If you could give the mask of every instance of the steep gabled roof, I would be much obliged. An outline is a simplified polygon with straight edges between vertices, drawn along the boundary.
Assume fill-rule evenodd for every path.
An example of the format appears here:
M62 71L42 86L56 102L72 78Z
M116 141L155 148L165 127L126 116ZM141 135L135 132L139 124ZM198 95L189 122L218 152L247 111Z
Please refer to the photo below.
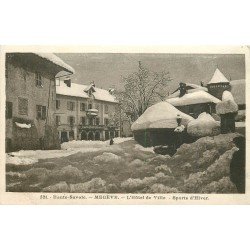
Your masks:
M228 82L229 84L229 81L218 68L217 68L214 73L213 77L211 79L208 84L217 83L226 83Z
M196 104L207 103L214 103L216 104L221 101L220 100L208 93L202 90L196 92L185 94L184 96L180 97L171 98L166 100L166 101L174 106L180 106Z
M67 64L60 58L54 54L52 53L32 53L51 62L61 67L65 70L71 73L74 73L75 72L73 68L69 65Z

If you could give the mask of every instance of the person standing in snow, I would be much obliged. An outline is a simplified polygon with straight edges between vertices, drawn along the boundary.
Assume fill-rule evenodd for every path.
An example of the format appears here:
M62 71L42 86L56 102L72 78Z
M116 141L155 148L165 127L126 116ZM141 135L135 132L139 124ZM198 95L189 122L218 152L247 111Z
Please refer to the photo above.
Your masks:
M114 143L113 137L111 137L110 141L110 145L113 145Z
M234 144L240 149L234 153L231 161L230 168L230 179L235 185L236 186L239 193L245 193L245 138L242 136L238 136L233 139Z
M182 120L182 117L178 114L176 119L177 123L177 126L174 131L175 136L173 137L175 137L174 142L174 149L176 149L180 147L182 145L183 141L183 135L185 127L185 126L181 124Z

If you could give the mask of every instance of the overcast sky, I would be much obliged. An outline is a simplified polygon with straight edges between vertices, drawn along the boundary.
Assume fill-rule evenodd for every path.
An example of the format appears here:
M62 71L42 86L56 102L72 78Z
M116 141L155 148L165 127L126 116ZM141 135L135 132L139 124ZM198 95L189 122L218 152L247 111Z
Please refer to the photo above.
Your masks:
M176 88L177 84L182 81L183 82L198 84L202 81L206 83L210 80L217 66L228 79L230 78L233 80L245 78L245 62L244 55L211 55L206 54L202 55L186 54L136 54L102 53L69 53L65 54L56 54L75 69L75 73L72 77L72 82L80 84L88 84L92 81L94 81L97 87L107 88L111 87L120 88L121 75L126 76L138 69L138 61L153 71L160 71L164 70L169 72L172 79L173 79L170 85L170 91Z

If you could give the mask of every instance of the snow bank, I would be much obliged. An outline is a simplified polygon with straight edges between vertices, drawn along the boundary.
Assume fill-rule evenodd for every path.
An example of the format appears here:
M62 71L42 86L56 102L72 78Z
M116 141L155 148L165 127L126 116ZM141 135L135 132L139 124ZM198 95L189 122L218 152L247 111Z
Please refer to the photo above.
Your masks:
M143 161L139 159L137 159L133 160L132 162L130 162L128 166L131 167L139 167L143 166L144 162Z
M182 119L182 123L183 125L187 125L187 123L194 119L190 116L181 112L168 102L160 102L150 107L133 123L131 127L132 131L148 129L159 128L167 128L174 129L177 125L177 123L176 118L178 114L181 115Z
M170 98L166 100L166 101L174 106L182 106L194 104L209 103L214 103L216 104L220 102L220 100L208 93L202 90L198 91L186 94L184 96L180 97Z
M72 182L81 181L84 176L82 172L76 167L74 167L70 165L64 167L59 170L54 171L49 174L49 178L53 180L62 181Z
M161 165L156 167L155 168L156 172L162 172L168 174L172 174L171 168L170 168L166 165Z
M201 192L201 191L205 186L214 181L219 181L221 178L229 176L230 168L230 164L233 154L237 149L235 147L227 151L217 160L212 164L206 170L202 172L192 173L188 176L190 177L184 181L183 191L186 192L191 193L189 192L197 193Z
M106 191L106 181L105 181L100 178L95 178L87 182L74 184L70 184L70 192L75 193L101 193Z
M150 193L180 193L178 189L176 188L169 187L162 184L160 184L156 183L158 184L153 184L148 191Z
M24 157L12 156L8 154L6 154L6 164L21 165L28 165L33 164L37 162L39 161L37 159L29 158Z
M104 152L104 153L93 158L93 161L101 163L114 163L119 164L117 163L121 162L122 158L119 156L115 154L108 152Z
M70 189L69 188L68 184L65 182L59 182L59 183L46 187L42 189L42 192L53 192L68 193Z
M194 120L189 123L187 128L187 132L189 135L197 137L210 136L218 135L220 131L220 127L219 123L215 121L213 117L211 115L204 112L199 115L198 118Z
M135 144L135 149L138 150L145 152L150 152L154 153L154 147L150 147L146 148L142 146L139 144Z
M109 145L109 141L74 141L66 142L61 145L62 150L21 150L17 152L13 152L6 155L6 164L23 165L28 165L36 163L40 159L44 159L59 158L69 156L78 152L86 153L91 152L95 152L100 150L119 151L119 147L114 147L119 144L134 139L130 137L128 138L114 138L115 145L111 146Z
M157 181L157 178L153 176L151 177L145 177L144 179L140 179L138 178L134 179L130 178L122 182L121 185L122 188L129 192L137 191L144 188L148 186L150 186Z
M228 113L236 113L238 110L238 106L234 100L234 99L230 91L224 91L222 97L222 101L216 105L216 113L220 115Z
M92 148L90 149L101 148L110 147L109 142L110 142L109 140L105 141L94 141L78 140L75 140L67 142L61 144L61 148L65 150L80 148L86 148L84 149ZM114 140L114 144L119 144L128 141L133 140L133 138L131 137L124 138L120 137L117 137L112 140Z
M214 181L210 183L201 189L201 193L237 193L237 189L235 185L231 182L229 177L223 177L218 181Z

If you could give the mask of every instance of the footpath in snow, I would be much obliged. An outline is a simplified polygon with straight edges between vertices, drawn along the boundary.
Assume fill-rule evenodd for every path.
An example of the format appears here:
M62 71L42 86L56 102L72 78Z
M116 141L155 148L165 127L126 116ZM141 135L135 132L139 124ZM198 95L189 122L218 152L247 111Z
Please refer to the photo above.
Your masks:
M6 154L6 164L23 165L27 165L32 164L38 162L39 159L45 159L65 157L79 152L85 153L90 152L94 152L105 149L110 147L109 143L109 139L108 141L74 141L66 142L61 145L62 150L21 150L17 152L7 153ZM134 138L131 137L127 138L114 138L114 143L115 145L130 140L134 140L132 139Z

